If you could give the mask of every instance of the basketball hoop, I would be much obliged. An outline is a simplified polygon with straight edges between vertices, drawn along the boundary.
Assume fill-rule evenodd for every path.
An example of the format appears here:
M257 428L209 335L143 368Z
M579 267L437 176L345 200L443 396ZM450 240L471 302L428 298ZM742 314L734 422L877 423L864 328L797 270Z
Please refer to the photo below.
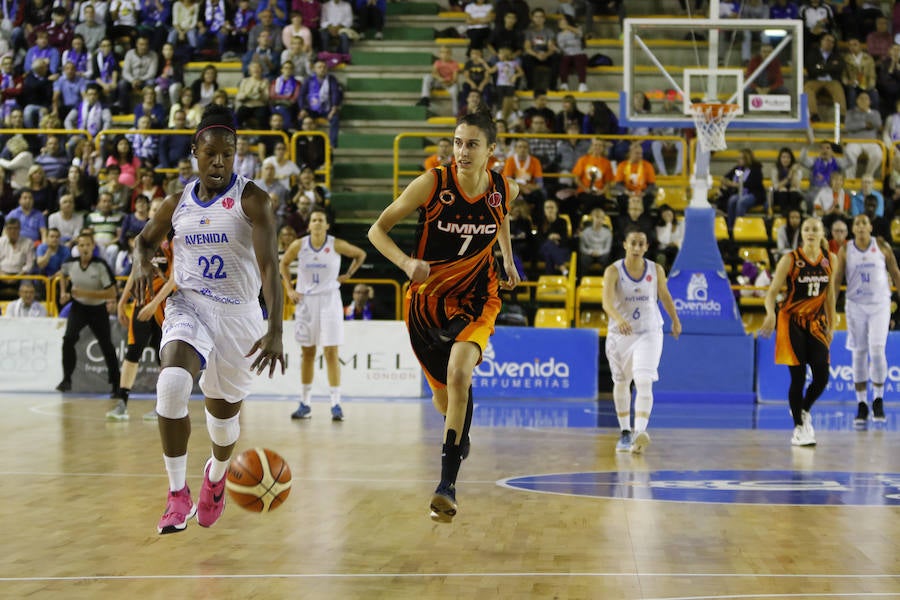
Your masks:
M695 124L698 142L701 150L710 151L726 150L727 146L725 140L725 131L728 125L738 113L740 108L738 104L720 103L698 103L690 105L689 109Z

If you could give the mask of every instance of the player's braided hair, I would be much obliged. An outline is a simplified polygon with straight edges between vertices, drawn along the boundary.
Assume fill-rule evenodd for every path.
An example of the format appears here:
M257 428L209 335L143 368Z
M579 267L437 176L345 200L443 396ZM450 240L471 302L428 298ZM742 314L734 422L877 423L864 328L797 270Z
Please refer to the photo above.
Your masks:
M227 107L215 104L210 104L205 109L194 136L194 144L198 141L201 134L208 130L219 129L223 129L231 133L236 144L237 136L234 126L234 115Z

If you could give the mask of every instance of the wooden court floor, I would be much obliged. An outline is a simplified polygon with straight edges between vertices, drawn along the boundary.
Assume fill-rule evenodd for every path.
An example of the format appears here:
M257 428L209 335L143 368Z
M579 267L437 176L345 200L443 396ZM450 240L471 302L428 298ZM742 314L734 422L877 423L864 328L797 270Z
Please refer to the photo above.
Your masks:
M821 432L818 449L790 449L787 431L655 429L649 453L642 457L614 454L614 430L476 427L471 457L463 464L458 489L460 513L450 526L429 520L427 506L439 470L438 423L428 402L346 402L344 423L331 423L326 404L315 403L311 421L291 422L291 402L253 399L244 408L240 449L263 445L284 454L293 470L293 490L285 506L268 515L257 515L229 506L216 526L205 530L192 521L185 532L160 537L155 531L167 490L156 426L141 420L151 401L133 400L130 423L108 423L102 418L109 401L53 395L6 395L0 399L2 546L0 553L0 598L380 599L485 598L661 599L784 598L900 598L900 517L896 507L711 504L534 493L497 484L508 477L585 471L640 475L655 470L738 469L833 470L900 473L900 439L896 433ZM188 482L197 494L208 449L201 402L190 403L195 426L190 448Z

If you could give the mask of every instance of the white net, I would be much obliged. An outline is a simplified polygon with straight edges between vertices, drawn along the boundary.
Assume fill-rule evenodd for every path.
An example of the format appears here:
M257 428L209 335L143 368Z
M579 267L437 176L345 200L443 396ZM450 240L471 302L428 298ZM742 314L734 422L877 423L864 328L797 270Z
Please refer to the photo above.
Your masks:
M726 149L725 132L728 125L737 114L739 108L738 104L712 103L702 103L691 105L690 111L695 124L698 143L702 151L717 151Z

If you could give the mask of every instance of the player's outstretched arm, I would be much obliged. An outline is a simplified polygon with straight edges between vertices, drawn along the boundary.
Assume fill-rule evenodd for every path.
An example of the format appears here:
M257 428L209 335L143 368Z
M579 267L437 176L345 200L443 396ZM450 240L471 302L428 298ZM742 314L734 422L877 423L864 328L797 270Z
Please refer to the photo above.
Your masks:
M436 177L431 170L419 176L384 210L368 231L368 239L379 252L404 272L414 282L422 282L427 278L430 272L430 268L427 262L413 258L405 254L388 234L395 225L410 214L429 199L433 193L436 185Z
M672 327L671 332L673 337L677 339L681 332L681 325L673 299L668 289L666 275L664 270L661 265L656 264L657 273L658 289L657 294L672 323Z
M285 364L282 341L282 326L284 298L279 273L276 245L277 230L274 212L271 207L268 195L252 183L246 187L242 199L242 205L252 224L252 242L262 278L263 293L268 312L268 329L265 335L254 343L247 356L258 353L250 368L260 374L268 367L271 378L277 365L280 361L283 374L285 369Z

